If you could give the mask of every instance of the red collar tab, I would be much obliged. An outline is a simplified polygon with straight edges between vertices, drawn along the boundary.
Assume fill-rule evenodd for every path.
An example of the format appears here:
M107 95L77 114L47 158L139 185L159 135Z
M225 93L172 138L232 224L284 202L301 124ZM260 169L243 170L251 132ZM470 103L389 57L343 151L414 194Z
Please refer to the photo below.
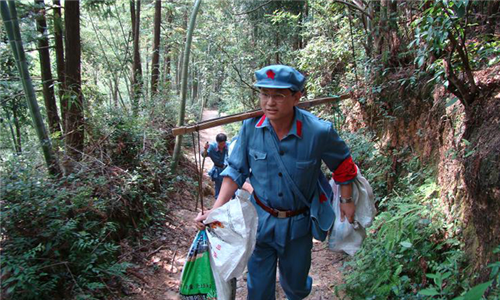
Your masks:
M258 122L256 126L257 127L261 127L264 122L266 118L266 117L267 116L263 115Z
M296 123L296 128L297 134L301 139L302 137L302 122L299 120L297 120Z
M271 71L273 70L268 70L266 73L267 77L274 80L275 78L275 72Z

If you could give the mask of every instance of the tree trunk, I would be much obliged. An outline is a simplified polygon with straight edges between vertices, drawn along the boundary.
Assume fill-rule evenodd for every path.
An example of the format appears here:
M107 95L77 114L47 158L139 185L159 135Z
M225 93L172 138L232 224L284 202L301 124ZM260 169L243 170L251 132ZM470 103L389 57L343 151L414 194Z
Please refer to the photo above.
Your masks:
M130 4L131 27L132 37L132 59L134 59L134 53L135 31L136 14L135 11L135 4L134 0L130 0L129 4ZM131 88L129 96L131 100L131 104L133 109L134 97L134 85L134 60L132 63L132 67L131 69L132 73L130 76L130 82Z
M169 42L168 43L170 36L170 29L167 37L165 37L164 59L163 58L164 64L164 71L162 75L163 80L161 82L165 82L165 86L172 87L171 68L172 56L170 52L171 52L171 46ZM173 15L171 10L168 10L167 15L167 26L170 27L173 21Z
M381 2L375 1L370 2L372 5L374 15L376 20L371 34L375 33L374 31L378 31L380 32L373 37L374 43L374 49L373 53L374 57L381 55L383 51L384 39L383 28L385 28L386 19L385 18L383 12L385 8L381 7L381 3L385 3L386 0L381 0Z
M198 72L195 67L194 69L193 67L192 82L192 103L194 103L194 101L198 99L198 78Z
M13 145L13 149L15 153L19 154L22 152L21 143L21 136L18 118L17 117L17 108L16 99L13 99L13 107L12 107L14 126L16 127L16 131L14 133L14 128L12 127L12 123L9 111L7 107L5 105L3 108L6 114L8 126L11 134L12 143Z
M176 91L177 95L181 95L181 83L182 79L183 59L184 55L185 55L183 50L179 50L181 51L177 57L177 61L176 80ZM184 19L183 25L183 27L187 32L188 28L188 18L187 11L185 11L183 21ZM184 44L186 43L186 39L183 40Z
M280 48L280 37L278 29L276 32L275 45L275 52L276 50L275 57L275 62L276 64L280 64L280 57L278 49Z
M13 108L13 118L15 129L15 137L16 135L15 143L18 153L21 153L22 151L21 129L20 122L19 124L19 119L17 114L18 108L16 103Z
M153 52L151 70L151 99L155 96L158 90L158 83L160 72L160 63L159 65L160 50L161 14L161 0L156 0L155 3L154 29Z
M81 55L80 32L80 24L79 1L65 1L65 26L66 32L65 39L66 61L65 78L67 89L65 96L68 102L68 106L66 122L66 152L69 157L74 160L79 160L84 147L84 114L83 99L81 91ZM72 172L71 167L68 171Z
M141 91L143 92L142 97L142 98L145 103L145 99L149 99L149 88L151 88L147 85L151 82L148 82L147 77L148 74L150 74L149 67L149 62L146 58L145 65L145 70L144 74L146 74L146 77L142 78L142 87ZM145 48L145 53L149 53L149 48Z
M179 95L180 95L181 87L182 67L182 57L184 56L183 51L180 51L177 57L176 66L176 94Z
M373 45L374 41L373 39L373 35L374 25L373 27L374 19L374 2L368 2L367 7L367 11L371 18L366 17L364 20L365 20L366 28L366 43L364 44L367 57L372 58L373 58ZM364 19L364 16L360 17Z
M53 134L61 131L60 120L58 115L56 102L54 92L54 82L52 78L50 58L49 48L49 44L47 36L47 25L45 17L45 9L44 0L34 0L37 7L37 15L36 19L37 29L41 36L38 40L38 48L40 60L41 75L43 90L43 96L46 109L49 126L49 131Z
M308 17L309 11L308 1L305 1L302 11L300 19L300 26L301 32L304 32L304 24L305 24ZM300 34L299 37L299 49L303 49L306 47L307 43L306 39L304 38L302 34Z
M388 30L387 32L388 36L389 48L391 59L392 65L399 65L399 60L398 56L400 51L401 40L399 36L398 29L398 21L397 23L398 15L398 1L389 1L388 6Z
M488 8L486 25L486 29L487 37L489 40L493 40L495 32L497 20L498 17L499 19L500 1L498 0L493 0L488 2Z
M64 53L63 30L63 20L61 16L61 8L59 0L53 0L54 7L53 8L54 13L53 20L53 26L55 46L56 61L56 65L58 86L58 92L61 112L62 128L64 131L66 127L65 123L67 108L67 101L64 96L66 87L65 80L65 66Z
M16 139L15 135L11 122L10 118L8 118L7 123L8 123L7 125L10 131L11 135L11 139L13 148L13 152L20 155L21 151L17 146L16 143Z
M133 32L133 50L132 83L132 107L133 115L137 117L139 110L139 104L140 98L142 94L142 69L140 55L140 46L139 42L140 30L140 8L141 4L140 0L136 0L136 5L135 12L131 11L132 18ZM131 7L134 5L131 3Z
M21 37L15 4L15 1L9 1L8 5L6 1L0 1L0 10L2 18L20 75L27 102L36 132L42 148L44 157L48 168L49 174L57 176L61 174L57 159L52 149L51 141L47 133L39 108L29 72Z
M113 85L113 92L112 90L113 98L113 103L114 107L118 107L118 98L119 90L118 86L119 82L118 80L118 76L114 75L116 76L113 76L113 80L111 84Z
M189 26L187 33L184 54L182 70L182 84L181 103L179 113L179 117L177 125L180 126L184 125L187 87L188 68L189 62L190 50L193 32L196 23L196 19L200 4L201 4L201 0L196 0L191 16ZM172 163L172 172L176 173L175 172L179 161L180 155L180 150L182 142L182 135L178 135L176 138L176 142L174 148Z

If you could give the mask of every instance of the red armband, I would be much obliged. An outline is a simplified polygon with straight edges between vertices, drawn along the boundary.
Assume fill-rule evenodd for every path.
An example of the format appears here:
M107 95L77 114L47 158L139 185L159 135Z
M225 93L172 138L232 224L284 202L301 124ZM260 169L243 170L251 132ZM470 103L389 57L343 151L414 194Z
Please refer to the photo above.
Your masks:
M351 156L350 156L344 160L338 167L334 172L333 177L333 178L337 183L341 183L349 181L355 178L357 174L357 168L353 161L352 160Z

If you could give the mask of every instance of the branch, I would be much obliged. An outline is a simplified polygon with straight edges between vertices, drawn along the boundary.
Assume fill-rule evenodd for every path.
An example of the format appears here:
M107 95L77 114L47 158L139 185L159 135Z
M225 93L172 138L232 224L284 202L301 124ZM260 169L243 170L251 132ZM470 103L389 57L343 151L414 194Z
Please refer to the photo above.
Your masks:
M464 95L465 99L470 105L474 100L475 96L477 93L477 87L475 83L474 75L472 73L467 55L464 51L465 45L461 46L457 42L451 31L449 31L449 38L452 45L453 49L456 49L463 64L464 70L468 81L470 85L469 92ZM450 63L451 65L451 58Z
M262 7L267 5L273 1L271 0L261 5L256 8L245 12L233 14L234 15L236 16L241 15L248 14L253 12L261 8Z
M352 0L352 2L354 2L358 7L362 8L367 6L368 5L366 1L362 0L361 1L357 0L359 1L355 0Z
M332 2L340 3L348 6L360 12L370 19L372 19L371 15L366 12L362 7L358 6L358 3L356 3L356 5L352 3L341 0L335 0Z
M457 96L464 107L468 107L469 103L467 99L467 90L462 83L458 77L454 73L451 61L455 47L456 46L452 45L448 55L443 61L444 66L445 70L449 83L448 90Z
M230 59L231 63L230 64L233 69L235 70L239 77L241 82L243 83L253 90L256 90L253 86L245 81L242 76L240 72L236 66L235 67L231 60ZM221 51L229 57L227 58L231 58L231 57L220 45L216 43L216 47Z

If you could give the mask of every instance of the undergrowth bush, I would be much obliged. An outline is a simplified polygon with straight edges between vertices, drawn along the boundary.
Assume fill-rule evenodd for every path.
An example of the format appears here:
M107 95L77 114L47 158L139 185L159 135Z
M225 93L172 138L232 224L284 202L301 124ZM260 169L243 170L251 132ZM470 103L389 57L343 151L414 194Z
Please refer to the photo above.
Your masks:
M380 196L388 194L387 193L386 177L391 173L390 164L390 158L382 154L377 144L374 140L373 134L369 133L367 130L361 129L356 133L344 132L339 133L349 146L351 150L351 154L355 163L357 164L362 174L370 182L377 202Z
M130 264L119 260L121 253L121 242L127 238L131 244L140 239L147 228L162 221L166 213L165 203L173 176L169 172L168 140L165 135L167 131L160 128L151 128L126 117L116 117L109 120L105 132L95 131L88 139L98 141L98 145L87 145L91 150L78 165L77 172L59 179L48 178L31 164L29 156L18 156L4 162L2 167L1 212L1 257L2 295L10 299L92 299L103 298L111 289L118 290ZM118 152L115 146L124 142L123 148Z
M431 171L421 169L416 158L405 165L407 169L406 175L400 179L392 193L381 200L379 204L379 212L361 249L352 260L345 264L345 284L338 287L337 290L344 290L348 298L353 299L450 299L459 295L470 286L469 279L463 271L465 260L461 242L455 238L459 227L455 224L448 224L439 207L439 188Z
M15 299L34 299L67 298L66 288L70 287L69 294L90 294L104 287L103 282L115 276L121 277L128 265L124 263L117 263L116 258L119 252L119 244L106 238L117 231L118 225L106 216L106 200L93 197L91 185L102 179L96 178L94 183L86 181L90 178L76 178L63 182L52 181L34 171L27 166L27 161L11 162L7 171L10 176L5 176L1 196L3 200L2 209L2 278L2 288ZM79 185L73 189L67 186L75 183L80 180Z

